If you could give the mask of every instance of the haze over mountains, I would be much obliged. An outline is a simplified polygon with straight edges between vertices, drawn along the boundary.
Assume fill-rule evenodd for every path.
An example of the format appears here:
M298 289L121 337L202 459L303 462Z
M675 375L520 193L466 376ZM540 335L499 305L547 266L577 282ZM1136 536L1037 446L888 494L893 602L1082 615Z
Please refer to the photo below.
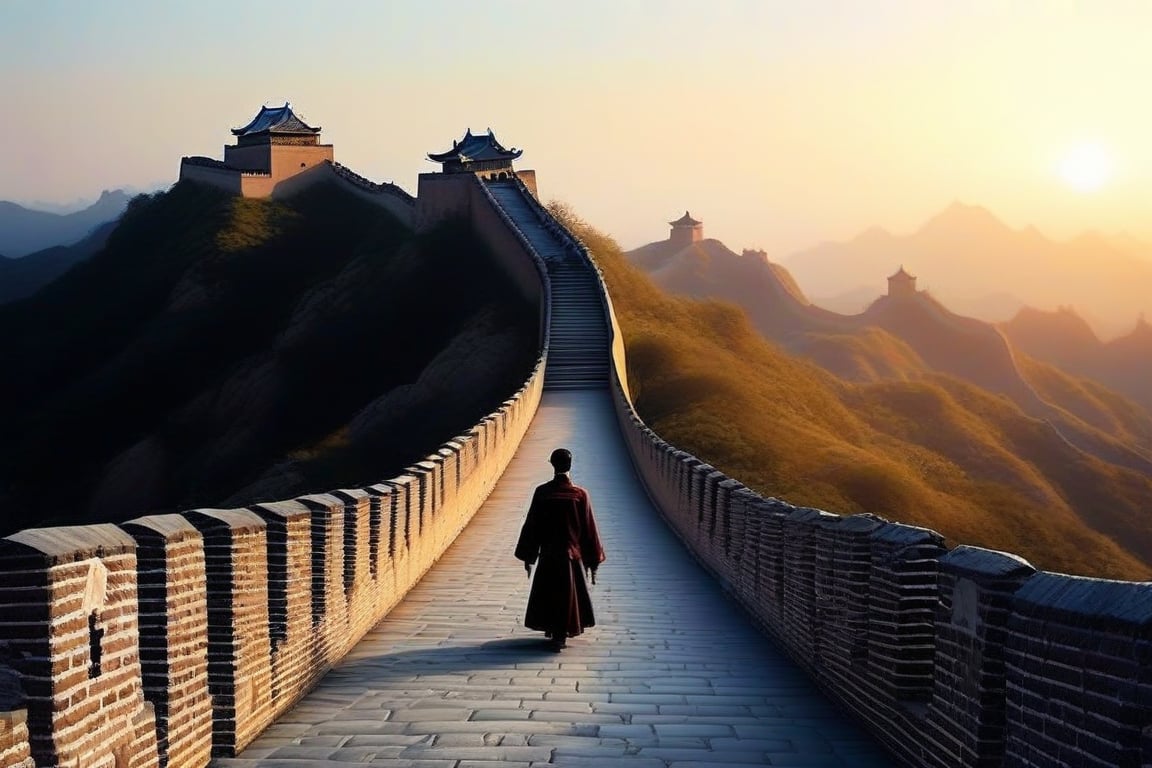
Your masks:
M103 248L117 224L116 219L99 224L83 239L71 245L55 245L20 258L0 257L0 304L29 296L61 275L76 264L89 258Z
M669 238L632 251L627 257L664 289L696 298L719 298L739 304L760 334L794 355L806 358L854 387L840 400L865 413L872 427L946 456L974 478L984 477L1024 492L1043 507L1074 509L1094 528L1140 539L1136 552L1147 562L1152 562L1152 521L1143 507L1152 492L1152 332L1145 323L1124 337L1104 344L1072 310L1050 313L1028 310L1003 327L953 312L934 296L903 280L857 315L842 315L812 304L790 272L758 251L733 252L716 239L703 239L686 246ZM1099 507L1100 494L1118 494L1110 511ZM880 275L892 275L896 266L889 260Z
M1064 243L1051 240L1034 228L1011 229L985 208L956 202L926 222L920 229L909 235L895 235L880 228L870 228L847 243L827 242L787 256L782 262L817 304L846 313L859 312L884 290L884 278L901 265L919 278L920 285L955 311L994 322L1009 320L1022 305L1049 311L1072 305L1102 337L1113 337L1132 330L1141 313L1152 316L1152 247L1128 236L1109 236L1090 231Z
M86 237L97 227L120 216L126 208L130 197L125 191L119 190L105 190L97 201L81 210L65 214L35 210L7 201L0 201L0 255L10 258L19 258L52 246L71 245Z

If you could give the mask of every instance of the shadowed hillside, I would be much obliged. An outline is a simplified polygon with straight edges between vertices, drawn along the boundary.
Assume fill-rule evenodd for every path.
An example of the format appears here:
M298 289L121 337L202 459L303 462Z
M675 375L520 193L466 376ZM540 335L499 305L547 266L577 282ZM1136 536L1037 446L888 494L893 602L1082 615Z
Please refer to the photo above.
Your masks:
M1025 415L1014 403L948 376L933 373L914 381L847 382L790 355L761 336L736 306L667 295L625 258L614 241L594 231L561 206L553 210L587 242L605 273L627 341L630 383L641 415L660 435L764 493L841 513L867 512L940 530L953 543L977 544L1019 553L1040 567L1083 574L1142 579L1152 575L1152 521L1144 507L1152 494L1152 478L1099 460L1070 445L1049 423ZM918 355L906 345L893 345L895 358L919 366Z
M461 224L416 237L385 212L333 186L316 186L285 202L235 198L201 186L181 183L167 193L134 201L102 251L32 297L0 308L0 362L9 374L0 383L0 418L6 438L0 449L0 491L6 532L32 524L124 519L157 510L235 504L382 480L474 423L522 384L536 356L536 312L514 293L483 248Z

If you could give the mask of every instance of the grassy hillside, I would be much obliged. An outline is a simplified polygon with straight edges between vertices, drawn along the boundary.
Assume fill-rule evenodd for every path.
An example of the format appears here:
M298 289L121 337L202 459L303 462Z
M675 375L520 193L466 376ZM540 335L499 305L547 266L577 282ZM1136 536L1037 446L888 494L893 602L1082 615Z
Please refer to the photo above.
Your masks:
M245 502L384 479L482 417L524 381L535 356L535 310L513 293L481 245L461 226L417 237L385 212L333 186L315 187L285 202L236 199L205 187L182 183L166 193L134 202L102 251L32 297L0 308L0 364L15 374L0 380L0 419L6 438L0 446L0 496L5 532L34 524L123 519L152 511Z
M662 436L765 494L842 513L871 512L887 518L932 527L956 543L974 544L1016 552L1044 569L1139 580L1152 577L1152 527L1140 501L1152 498L1152 478L1098 461L1071 447L1042 421L1026 417L1012 402L946 376L934 375L922 380L854 383L839 379L765 340L736 306L667 295L627 261L616 244L559 205L553 209L590 247L604 270L626 339L630 381L641 416ZM914 361L915 356L900 348L897 356Z

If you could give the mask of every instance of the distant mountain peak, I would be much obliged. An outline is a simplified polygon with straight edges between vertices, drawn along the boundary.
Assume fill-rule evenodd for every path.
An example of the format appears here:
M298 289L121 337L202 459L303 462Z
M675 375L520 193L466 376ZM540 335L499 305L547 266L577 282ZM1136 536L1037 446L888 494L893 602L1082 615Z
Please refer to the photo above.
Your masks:
M920 234L935 232L951 234L958 232L963 232L970 236L974 233L1000 233L1010 231L1010 228L986 208L978 205L972 205L956 200L939 213L928 220L919 230Z
M891 232L879 226L871 226L858 234L852 241L854 244L885 243L891 241L894 237Z

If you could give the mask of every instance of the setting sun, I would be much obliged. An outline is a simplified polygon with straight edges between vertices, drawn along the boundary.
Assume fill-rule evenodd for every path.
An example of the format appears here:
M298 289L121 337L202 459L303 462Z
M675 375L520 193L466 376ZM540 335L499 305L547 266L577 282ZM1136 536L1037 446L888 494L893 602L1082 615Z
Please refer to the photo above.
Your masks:
M1059 171L1061 177L1067 185L1078 192L1089 193L1099 191L1113 176L1113 163L1111 155L1105 147L1097 143L1082 143L1069 150L1060 163Z

